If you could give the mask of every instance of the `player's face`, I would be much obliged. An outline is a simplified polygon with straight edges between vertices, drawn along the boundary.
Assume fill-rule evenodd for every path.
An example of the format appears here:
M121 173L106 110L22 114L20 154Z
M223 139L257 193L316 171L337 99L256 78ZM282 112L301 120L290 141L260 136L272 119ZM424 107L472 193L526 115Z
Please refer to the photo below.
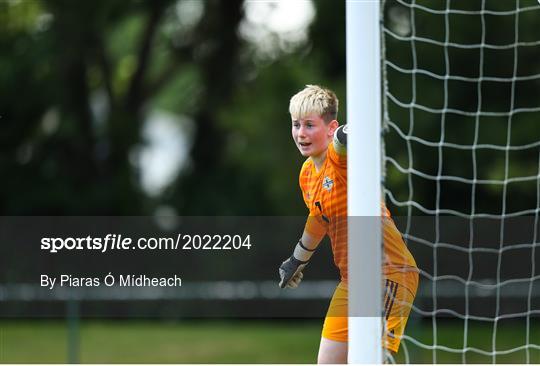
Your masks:
M309 156L318 156L324 152L325 152L332 138L334 130L333 123L326 124L322 117L315 115L310 115L303 118L292 118L292 133L293 139L302 155L306 157Z

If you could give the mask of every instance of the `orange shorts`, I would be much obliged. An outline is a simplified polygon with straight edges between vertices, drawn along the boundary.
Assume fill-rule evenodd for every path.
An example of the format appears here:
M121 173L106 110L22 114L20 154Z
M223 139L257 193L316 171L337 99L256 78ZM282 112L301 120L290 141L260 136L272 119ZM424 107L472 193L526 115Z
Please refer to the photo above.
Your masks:
M409 289L397 282L387 279L385 281L383 305L384 309L385 325L385 336L383 340L384 347L393 352L397 352L399 347L416 293L418 278L418 273L412 272L406 276L416 276L406 283L415 283L414 289ZM347 284L341 282L337 287L331 301L324 323L322 333L322 337L332 340L344 342L348 342L348 318L346 315L348 311L348 293Z

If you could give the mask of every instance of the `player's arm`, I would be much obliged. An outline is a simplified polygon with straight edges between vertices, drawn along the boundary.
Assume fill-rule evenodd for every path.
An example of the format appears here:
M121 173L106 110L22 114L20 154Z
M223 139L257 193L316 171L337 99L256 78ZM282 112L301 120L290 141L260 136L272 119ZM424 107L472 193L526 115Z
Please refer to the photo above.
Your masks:
M291 257L284 261L279 268L280 281L279 286L282 288L297 288L303 277L302 271L308 263L321 241L324 235L311 234L304 230L303 235L296 245L292 254Z
M347 125L345 124L346 125L339 126L336 130L334 134L333 145L336 152L340 155L346 155L347 151L347 135L348 131L347 129Z

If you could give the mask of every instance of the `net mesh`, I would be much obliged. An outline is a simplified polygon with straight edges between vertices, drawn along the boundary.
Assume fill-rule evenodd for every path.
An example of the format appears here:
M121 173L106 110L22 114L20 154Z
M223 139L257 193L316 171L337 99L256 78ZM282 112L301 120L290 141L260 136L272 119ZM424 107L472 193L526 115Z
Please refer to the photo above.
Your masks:
M402 362L500 363L540 363L540 272L536 263L540 258L539 238L540 180L540 6L536 0L427 1L393 0L384 3L382 16L383 74L384 188L385 198L421 271L419 289L399 356Z

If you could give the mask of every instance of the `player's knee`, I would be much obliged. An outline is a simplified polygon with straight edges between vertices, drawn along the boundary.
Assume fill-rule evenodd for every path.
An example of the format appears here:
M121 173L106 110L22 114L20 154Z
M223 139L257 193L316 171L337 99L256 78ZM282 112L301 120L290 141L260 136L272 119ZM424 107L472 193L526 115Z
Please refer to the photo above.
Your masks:
M348 346L348 342L342 342L330 340L326 338L322 337L319 350L317 364L347 364Z

